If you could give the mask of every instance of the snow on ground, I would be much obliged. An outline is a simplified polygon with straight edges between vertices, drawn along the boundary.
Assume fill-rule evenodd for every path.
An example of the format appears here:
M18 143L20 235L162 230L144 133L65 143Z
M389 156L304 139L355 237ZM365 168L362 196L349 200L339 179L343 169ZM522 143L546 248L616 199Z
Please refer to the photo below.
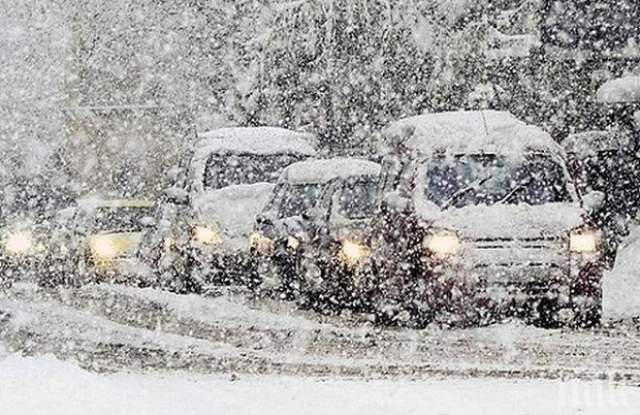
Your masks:
M326 379L272 376L211 376L193 375L185 372L166 375L125 373L104 375L84 371L74 364L60 361L51 356L25 358L14 354L0 359L0 412L4 415L40 414L53 415L184 414L310 414L364 414L370 415L415 414L531 414L636 414L640 400L640 388L616 385L609 382L550 381L479 379L434 379L423 381L401 380L374 380Z
M425 330L380 329L354 315L349 318L325 317L299 311L292 305L227 295L216 298L205 298L181 296L155 290L102 285L74 289L44 290L26 284L17 286L0 298L0 309L11 316L0 325L0 341L10 350L38 356L50 353L63 360L76 360L81 366L97 371L163 372L187 369L194 373L213 373L272 374L306 376L346 376L361 379L400 378L430 379L434 376L521 379L567 379L598 380L611 378L629 384L640 383L640 328L630 323L592 331L546 330L524 325L517 321L466 330L431 327Z

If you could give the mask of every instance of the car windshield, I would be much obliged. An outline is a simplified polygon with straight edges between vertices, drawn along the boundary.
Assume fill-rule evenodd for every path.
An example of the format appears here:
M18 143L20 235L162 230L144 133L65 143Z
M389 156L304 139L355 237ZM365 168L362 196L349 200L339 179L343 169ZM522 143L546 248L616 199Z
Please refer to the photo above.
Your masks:
M233 185L261 183L261 182L274 183L276 182L282 169L292 163L301 160L300 156L284 154L272 155L238 155L236 154L224 155L215 154L210 156L207 162L204 178L204 187L207 189L218 189Z
M154 208L150 207L123 207L119 208L105 207L96 209L91 229L91 231L96 233L113 232L140 232L144 229L141 220L144 218L153 216Z
M286 186L278 213L280 218L284 218L301 215L314 206L320 197L324 186L324 184L299 184Z
M539 205L548 203L569 201L571 197L567 187L567 179L561 166L550 158L543 156L533 156L516 161L494 156L460 156L462 157L436 159L426 162L426 185L424 191L427 199L442 208L484 204L489 205L500 203Z
M376 208L377 195L378 191L378 178L373 176L368 178L360 178L348 180L338 198L337 205L337 210L339 214L349 219L364 219L373 216Z

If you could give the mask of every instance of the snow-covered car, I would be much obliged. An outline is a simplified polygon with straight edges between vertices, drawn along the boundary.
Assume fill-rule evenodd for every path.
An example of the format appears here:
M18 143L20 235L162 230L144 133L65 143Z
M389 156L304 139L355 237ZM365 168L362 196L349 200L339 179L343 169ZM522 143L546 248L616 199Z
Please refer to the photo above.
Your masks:
M62 244L67 244L48 253L48 263L57 264L66 264L66 274L52 274L43 272L37 282L44 287L61 284L80 284L88 282L114 281L131 282L132 277L138 279L136 253L143 234L147 228L153 224L154 202L145 200L89 198L79 201L65 230L58 232L59 238L58 244L53 244L52 248Z
M374 194L380 167L377 163L355 158L335 158L333 159L304 161L293 164L284 170L269 202L262 213L256 217L255 231L250 237L260 288L281 291L285 297L295 297L300 289L301 260L305 257L319 255L328 249L327 235L322 235L321 242L315 239L321 235L318 225L329 231L329 223L337 227L331 230L331 237L338 239L338 233L344 237L348 229L356 234L359 226L359 219L367 214L372 203L370 196ZM335 243L352 243L340 240Z
M427 114L404 119L389 125L383 134L391 145L383 163L381 213L372 226L372 284L378 287L374 300L375 310L380 318L423 325L437 317L456 324L474 323L505 315L522 316L533 322L546 325L569 323L582 326L590 326L599 323L601 311L602 239L600 230L591 224L589 214L600 202L596 194L588 195L581 201L567 171L564 150L541 128L524 123L507 112L483 111Z
M282 170L290 164L313 156L317 153L312 145L315 141L314 135L273 127L258 127L254 128L226 128L216 130L200 135L200 139L188 153L189 161L183 162L185 171L182 187L172 189L167 199L182 206L179 217L180 227L164 226L162 240L177 241L169 245L171 253L177 251L180 255L169 255L170 259L184 263L172 265L165 254L159 256L158 263L163 274L178 269L187 270L182 273L175 273L174 278L190 280L176 285L187 287L197 291L210 284L232 284L243 283L248 270L249 239L256 216L266 204ZM172 221L160 219L164 223Z

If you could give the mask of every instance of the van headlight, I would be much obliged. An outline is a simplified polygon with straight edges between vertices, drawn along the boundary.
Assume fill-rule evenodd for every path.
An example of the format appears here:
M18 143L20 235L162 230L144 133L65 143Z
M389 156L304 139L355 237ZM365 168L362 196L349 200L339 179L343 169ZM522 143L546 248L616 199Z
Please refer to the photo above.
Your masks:
M570 242L569 246L571 252L576 253L585 253L592 254L597 252L600 239L598 233L592 230L576 230L571 233L570 238Z
M199 244L209 246L215 246L220 245L223 241L220 231L214 228L210 227L199 226L195 226L192 231L192 237L193 241Z
M17 255L22 255L27 253L32 250L33 246L33 237L31 233L27 232L17 232L13 233L9 233L6 237L4 243L5 248L10 254Z
M459 251L461 244L460 238L455 233L447 231L439 231L426 236L423 241L423 247L435 255L443 257L454 255Z
M349 240L345 240L342 244L339 254L339 256L346 264L351 266L356 265L370 256L370 249L365 245L361 243L355 241Z

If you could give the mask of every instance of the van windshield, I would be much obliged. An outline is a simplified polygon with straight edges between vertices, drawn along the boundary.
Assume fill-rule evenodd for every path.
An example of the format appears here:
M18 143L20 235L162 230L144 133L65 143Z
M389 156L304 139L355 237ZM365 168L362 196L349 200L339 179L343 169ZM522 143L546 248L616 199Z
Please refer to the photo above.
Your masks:
M377 204L378 184L379 180L378 177L372 176L371 177L348 180L345 186L339 196L337 203L337 209L339 214L351 220L364 219L370 218L374 215Z
M264 182L269 183L276 183L280 173L284 168L293 163L301 160L302 156L285 154L270 155L242 154L214 154L209 157L206 165L204 177L204 187L209 190L220 189L229 186L241 184L252 184Z
M300 184L298 185L290 185L286 187L284 193L278 212L279 218L284 218L302 215L304 213L308 212L311 208L315 206L322 193L325 184Z
M427 199L442 208L457 207L482 204L489 205L500 203L539 205L549 203L572 201L568 190L567 179L562 166L550 158L542 155L515 160L489 155L479 155L428 160L425 165L426 171L426 187L424 191Z

